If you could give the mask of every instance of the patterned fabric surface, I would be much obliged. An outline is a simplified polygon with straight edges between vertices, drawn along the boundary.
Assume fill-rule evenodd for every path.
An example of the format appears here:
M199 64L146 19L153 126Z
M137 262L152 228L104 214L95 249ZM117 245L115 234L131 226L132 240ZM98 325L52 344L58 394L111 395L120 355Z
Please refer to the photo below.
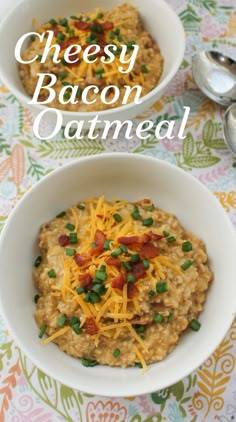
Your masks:
M191 173L210 189L219 200L236 226L236 161L228 151L223 140L222 121L224 110L216 105L201 94L194 83L191 72L191 56L198 50L210 48L219 50L236 58L236 0L168 0L182 20L187 35L187 45L185 58L177 75L159 102L134 121L138 124L143 119L152 119L156 124L161 120L177 120L176 136L183 113L183 106L191 106L191 112L186 130L187 136L184 141L163 139L159 142L155 137L155 131L151 132L151 137L145 141L138 140L126 141L121 135L117 141L89 140L86 136L81 140L66 140L63 136L63 131L52 141L40 141L34 137L32 131L33 117L4 86L0 83L0 228L1 230L7 217L22 195L37 181L54 169L79 157L111 151L126 151L154 156L174 164ZM178 383L164 390L148 395L118 399L111 399L90 395L75 391L50 378L35 367L31 362L19 349L12 338L4 321L0 319L0 422L54 422L58 421L105 422L153 422L210 421L218 420L224 422L236 421L236 372L234 371L236 354L236 321L217 350L199 369Z

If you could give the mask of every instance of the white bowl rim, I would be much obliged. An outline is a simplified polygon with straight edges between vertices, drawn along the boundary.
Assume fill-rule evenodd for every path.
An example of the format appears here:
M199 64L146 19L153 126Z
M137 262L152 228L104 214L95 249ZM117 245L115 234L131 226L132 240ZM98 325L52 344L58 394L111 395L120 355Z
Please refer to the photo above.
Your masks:
M77 166L82 162L87 162L95 160L113 158L115 155L118 159L127 158L137 160L141 158L148 163L148 161L158 163L164 167L174 169L178 172L183 174L200 188L210 195L228 228L233 240L236 252L236 232L230 219L219 202L209 189L191 174L186 172L177 166L163 160L154 157L146 156L141 154L121 153L108 153L104 154L94 155L87 157L82 157L54 170L49 174L34 184L30 190L24 194L10 214L5 224L0 237L0 257L1 255L1 250L3 247L6 234L13 218L18 211L19 205L26 201L33 191L37 189L39 185L46 183L49 178L56 177L59 172L63 172L72 167ZM4 309L4 305L0 296L0 313L4 318L13 337L19 347L32 362L40 369L54 379L58 380L59 382L76 390L80 390L80 385L74 383L68 384L59 372L56 376L48 367L45 371L44 365L34 357L29 348L24 345L14 329L8 321L7 315ZM236 315L236 302L233 310L232 308L232 318L225 322L220 334L216 340L212 341L211 345L203 358L197 360L197 357L192 368L183 370L181 374L181 379L182 379L201 366L216 349L227 333ZM141 391L138 384L136 390L132 390L131 394L134 395L149 394L156 390L155 381L153 381L153 384ZM111 391L101 394L105 397L124 397L121 384L119 391L119 393ZM83 389L81 387L81 391L86 393L98 395L98 391L91 382L89 390ZM175 376L169 383L163 383L161 389L166 388L180 381L180 377ZM158 365L158 362L151 365Z
M170 71L158 85L151 91L142 97L142 102L145 102L156 96L154 95L165 88L170 82L176 74L181 64L184 57L186 41L185 36L185 32L182 24L177 14L171 6L164 0L158 0L159 3L163 5L170 14L175 21L179 31L179 36L178 40L179 48L179 53L176 58L175 62ZM60 110L65 117L72 117L76 115L79 119L86 115L86 118L92 118L97 115L98 117L102 118L103 116L108 117L116 112L123 111L128 111L133 108L136 104L134 102L111 109L99 111L82 112L72 111ZM8 80L5 76L3 71L1 71L4 67L0 62L0 75L3 82L14 95L24 104L28 104L31 97L25 94L23 94L12 84ZM17 9L23 6L27 0L21 0L15 7L14 9L10 10L0 24L0 29L8 20L10 21L12 13L16 13ZM54 108L49 107L45 105L39 104L29 104L29 106L39 110L47 110L53 112Z

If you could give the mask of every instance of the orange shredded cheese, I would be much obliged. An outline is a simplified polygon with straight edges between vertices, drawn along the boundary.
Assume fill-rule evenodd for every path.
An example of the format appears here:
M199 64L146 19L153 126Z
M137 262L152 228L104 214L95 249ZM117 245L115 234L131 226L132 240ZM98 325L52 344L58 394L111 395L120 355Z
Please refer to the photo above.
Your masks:
M70 330L71 328L67 326L68 327L65 327L59 330L52 335L48 337L41 341L40 340L40 345L43 346L47 344L52 341L61 336Z
M146 362L142 354L136 346L134 346L134 350L136 355L139 360L139 361L142 365L142 373L145 373L147 371L147 367Z

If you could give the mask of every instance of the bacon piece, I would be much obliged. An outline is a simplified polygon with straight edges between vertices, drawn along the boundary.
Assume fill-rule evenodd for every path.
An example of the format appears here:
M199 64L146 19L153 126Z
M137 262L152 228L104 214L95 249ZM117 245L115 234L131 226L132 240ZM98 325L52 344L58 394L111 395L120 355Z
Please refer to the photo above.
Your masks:
M86 273L85 274L81 274L79 277L79 281L81 282L81 286L83 286L86 292L90 290L93 286L93 280L90 274Z
M137 295L138 291L135 285L133 284L135 283L128 283L127 286L127 297L130 299L134 298Z
M114 26L113 22L107 21L102 23L101 24L101 25L103 29L103 30L108 31L106 30L110 30L114 28Z
M105 235L101 230L97 229L95 235L95 239L94 239L97 246L103 246L106 239L106 236Z
M131 324L146 325L148 322L149 321L147 317L146 318L142 316L137 316L139 315L135 316L130 320L129 321Z
M93 335L97 334L99 330L93 317L87 317L85 323L85 330L84 330L86 334Z
M50 28L50 32L51 30L53 32L55 37L57 37L57 36L60 31L60 29L58 28Z
M63 50L74 44L77 45L79 44L80 40L80 38L78 37L74 37L70 38L64 41L60 44L61 49ZM76 47L74 50L75 53L76 49ZM74 49L71 49L71 53L73 50Z
M151 231L148 233L149 238L154 241L158 241L164 238L166 236L162 235L156 234Z
M148 242L148 243L143 244L140 250L140 254L141 258L148 258L146 259L154 258L159 255L159 250L152 242Z
M140 242L140 237L136 236L133 236L129 237L122 237L118 238L118 242L121 244L128 245L126 246L137 244L141 243Z
M111 285L114 289L115 288L122 290L125 283L125 277L124 273L120 273L119 275L112 280Z
M100 255L103 251L103 246L96 246L92 248L90 252L90 253L92 256L95 255Z
M69 236L68 236L64 234L62 236L61 234L58 238L58 242L61 247L64 247L68 245L69 243Z
M87 22L80 20L78 20L74 22L74 25L77 29L86 31L87 30L89 29L90 24Z
M146 270L143 263L141 262L139 262L132 265L132 271L131 271L134 276L135 276L135 280L137 280L141 278L146 274Z
M107 264L111 266L116 266L114 267L120 268L120 260L118 258L114 257L109 257L106 261Z
M89 262L90 256L86 254L76 254L74 257L74 259L77 265L80 266L84 265L88 260Z

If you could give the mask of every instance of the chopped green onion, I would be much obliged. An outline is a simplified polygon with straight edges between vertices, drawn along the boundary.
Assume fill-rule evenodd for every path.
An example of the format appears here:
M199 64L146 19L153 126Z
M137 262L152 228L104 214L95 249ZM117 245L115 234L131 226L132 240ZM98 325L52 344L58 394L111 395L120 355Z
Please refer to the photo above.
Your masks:
M127 246L123 244L122 243L120 247L123 253L127 253L128 251L127 247L125 247Z
M184 242L182 245L182 249L184 252L188 252L192 250L192 243L188 241Z
M34 296L34 302L36 305L38 301L40 297L40 296L41 295L37 294Z
M188 269L193 263L193 261L189 260L185 261L181 266L181 267L184 271Z
M71 231L73 231L75 229L75 225L74 225L70 223L69 222L66 226L67 229Z
M117 213L113 215L114 220L117 222L121 222L122 220L122 218L120 214Z
M69 100L71 96L71 94L69 92L65 92L63 97L65 100Z
M120 28L116 28L114 31L115 36L116 35L120 35Z
M39 338L42 338L44 335L46 331L47 327L47 326L45 323L41 328L39 335Z
M189 326L193 331L197 331L196 332L200 330L201 324L198 320L194 319L193 318L189 324Z
M59 79L62 81L67 78L68 74L63 72L60 72L58 75Z
M70 233L69 236L69 240L71 244L75 244L78 243L78 238L77 233Z
M117 348L113 351L113 355L116 359L120 354L120 350L121 349Z
M52 18L52 19L49 20L49 22L52 26L56 26L57 25L57 21L56 20Z
M157 323L161 323L163 320L163 315L159 314L161 313L156 313L153 318L153 321Z
M149 227L149 226L153 225L154 221L152 217L148 218L147 218L143 220L143 226Z
M148 293L149 296L153 296L157 293L153 290L150 290Z
M108 239L104 242L103 249L108 250L110 250L110 244L112 241L113 240L108 240Z
M83 204L78 204L77 207L78 209L83 210L85 209L85 205Z
M97 15L97 19L100 19L104 17L104 14L102 13L98 13Z
M152 205L148 206L147 206L146 210L151 212L152 211L154 210L154 206Z
M156 292L159 293L163 293L168 292L168 283L166 282L157 282L156 285Z
M132 256L131 254L130 262L133 264L139 262L140 258L141 257L137 254L133 254Z
M99 280L106 281L107 279L107 274L105 272L97 270L95 270L95 278L97 278Z
M139 324L135 324L134 327L136 331L136 332L140 333L144 333L144 332L146 329L146 325Z
M72 330L78 335L82 333L82 328L80 328L80 324L75 324L72 326Z
M144 334L140 334L140 338L143 340L145 340L145 335Z
M61 26L65 26L66 27L68 23L68 20L65 18L64 18L59 21L59 22Z
M95 360L91 360L84 358L82 358L81 361L82 365L86 367L93 367L97 365L99 365L99 363Z
M135 205L134 208L133 213L132 211L131 215L134 220L139 220L141 218L138 207Z
M82 15L78 17L74 15L70 16L71 19L78 20L82 20Z
M60 43L64 41L66 37L67 36L63 33L59 32L57 35L57 41Z
M63 327L66 321L66 316L65 315L61 315L58 320L57 325L59 327Z
M85 302L93 304L98 303L101 301L101 297L95 292L89 291L83 299Z
M38 256L35 261L34 264L35 268L38 268L40 265L43 259L42 256Z
M31 35L30 38L32 42L35 41L36 37L33 35Z
M169 237L169 232L167 231L163 231L163 235L166 237Z
M77 318L79 317L73 316L70 318L69 324L72 328L74 326L72 325L79 324L80 326L80 320Z
M132 274L128 274L126 277L126 281L129 283L133 283L135 280L135 276Z
M52 269L48 271L48 274L49 278L56 278L56 274L54 269Z
M96 284L92 287L92 291L93 291L98 294L100 295L104 295L107 291L107 288L102 284Z
M75 249L67 248L66 251L66 255L69 256L74 256L76 254L76 250Z
M150 264L148 260L147 259L143 259L143 264L145 268L145 269L149 269L150 268Z
M81 295L80 294L84 293L85 289L84 286L81 286L76 289L77 293L77 294Z
M172 243L176 241L176 238L173 236L171 236L167 238L167 242L170 243Z
M96 242L93 242L89 245L93 248L97 246Z
M127 271L131 271L131 267L127 262L123 261L120 262L120 263L126 270Z
M41 53L40 55L39 53L37 56L37 61L41 61L42 57Z
M144 73L148 73L148 69L147 69L146 65L142 65L141 67L141 71Z
M111 256L116 257L120 256L122 253L122 249L121 248L117 248L112 251Z
M81 87L78 87L76 95L77 98L81 97L83 90ZM83 209L86 207L82 206L83 207L78 209Z
M143 367L141 363L142 362L135 362L135 366L141 369L143 368Z
M172 322L173 318L173 313L170 313L167 318L167 322L169 323Z
M67 81L62 81L62 85L65 86L71 86L71 83Z
M117 38L119 42L122 42L123 40L123 38L120 34Z
M67 62L64 58L64 56L61 60L61 63L66 66L69 64Z
M57 215L56 218L61 218L65 216L67 214L65 213L67 212L63 211Z
M100 271L105 272L106 272L106 265L101 265L100 270Z

